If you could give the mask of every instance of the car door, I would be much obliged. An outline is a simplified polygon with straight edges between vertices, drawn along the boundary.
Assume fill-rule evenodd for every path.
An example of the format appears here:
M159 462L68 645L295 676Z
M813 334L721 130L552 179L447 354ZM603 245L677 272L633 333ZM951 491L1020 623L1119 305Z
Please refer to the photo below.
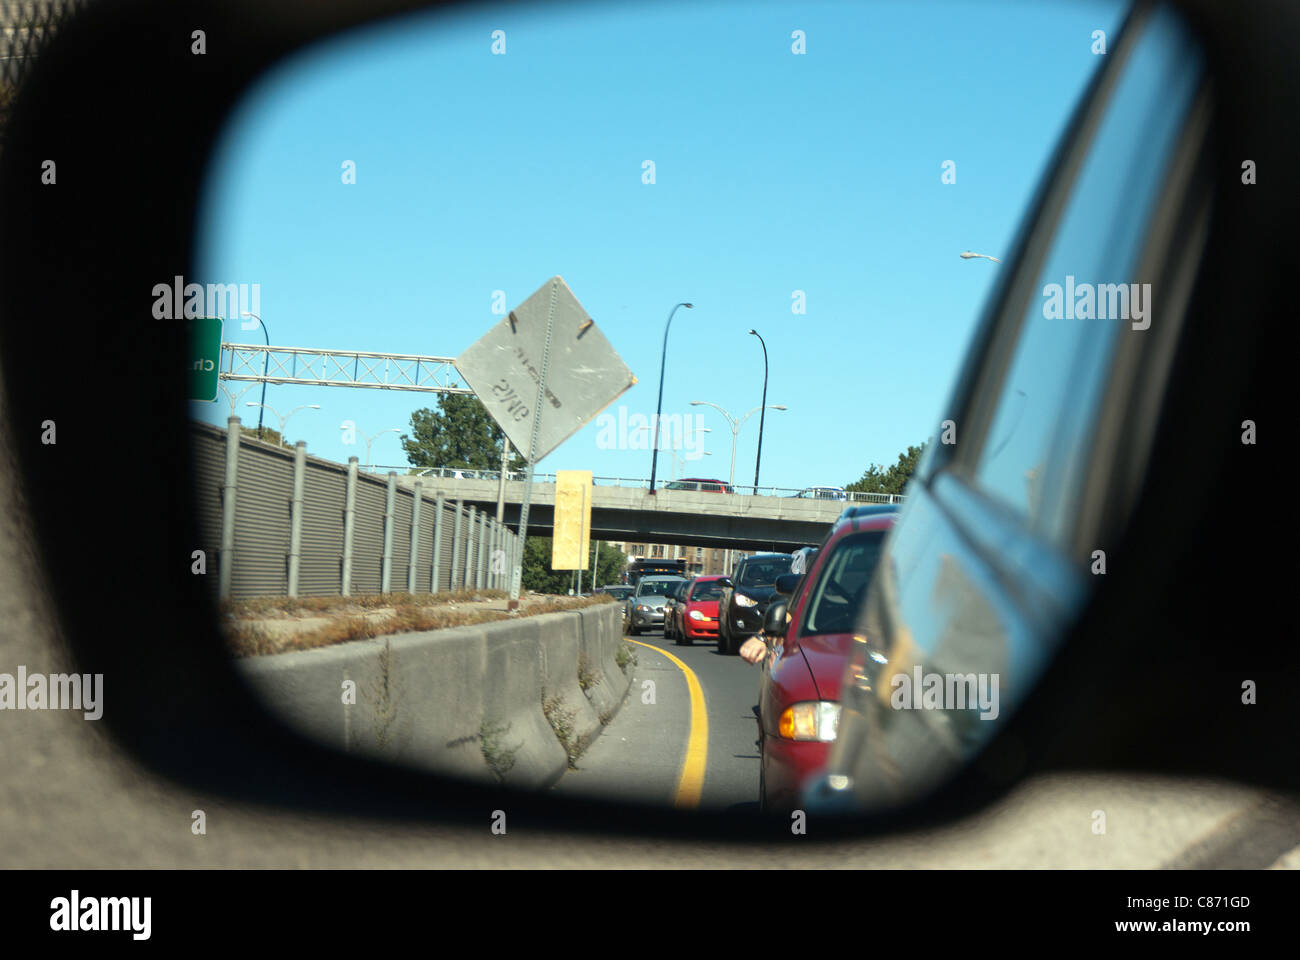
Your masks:
M1210 102L1198 49L1180 21L1164 10L1142 9L1132 15L1073 122L977 334L942 421L917 468L859 619L860 642L844 676L839 734L824 777L809 791L809 805L828 812L898 806L937 787L977 754L1032 690L1094 585L1097 553L1124 528L1144 472L1162 392L1206 234L1209 195L1201 147L1207 135Z

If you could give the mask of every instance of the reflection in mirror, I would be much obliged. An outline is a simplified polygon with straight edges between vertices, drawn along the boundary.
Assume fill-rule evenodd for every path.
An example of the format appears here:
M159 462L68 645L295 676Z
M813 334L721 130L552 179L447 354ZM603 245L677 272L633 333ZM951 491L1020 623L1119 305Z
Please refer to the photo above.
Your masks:
M867 5L764 3L738 22L729 3L492 7L413 17L342 36L285 61L250 91L225 128L205 189L195 271L173 294L195 325L201 371L218 375L195 388L191 413L200 521L233 657L270 708L289 725L340 749L482 783L691 808L758 811L769 783L797 797L816 777L839 722L838 681L867 674L865 644L851 633L788 636L781 682L813 704L797 745L810 751L772 750L788 706L769 698L736 650L787 603L733 588L737 569L768 570L779 593L793 594L790 551L828 541L843 522L882 532L909 509L904 487L962 359L979 310L1007 262L959 256L969 248L1004 255L1071 113L1122 23L1119 4L893 3ZM971 597L955 647L977 652L997 616ZM859 563L843 575L853 588L824 602L859 610L871 572ZM963 731L920 727L954 763ZM672 583L712 576L711 589L677 594L664 619ZM811 582L837 555L807 551ZM872 655L904 655L906 635Z
M763 631L769 638L777 638L785 636L787 619L787 602L783 600L775 600L769 607L765 615L763 623Z
M802 574L796 573L780 575L776 580L775 587L777 593L788 597L794 594L798 587L799 583L802 578Z

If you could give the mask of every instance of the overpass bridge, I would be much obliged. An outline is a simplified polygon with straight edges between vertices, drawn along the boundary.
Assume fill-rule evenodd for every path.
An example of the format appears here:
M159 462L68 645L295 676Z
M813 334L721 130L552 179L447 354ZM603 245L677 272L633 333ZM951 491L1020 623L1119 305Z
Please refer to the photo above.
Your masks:
M647 486L629 486L622 480L619 485L596 483L592 488L591 535L594 539L675 544L729 549L783 551L821 542L832 524L849 502L837 499L810 499L794 496L798 491L780 494L710 492L703 490L669 490L659 487L652 497ZM456 476L457 471L442 470L423 475L398 475L398 483L411 488L418 480L425 495L440 495L495 515L499 486L498 480L484 475ZM529 516L529 534L548 535L552 529L556 484L534 479ZM524 482L510 479L505 484L504 521L513 528L518 526ZM901 502L902 497L885 495L859 495L853 499L874 502Z

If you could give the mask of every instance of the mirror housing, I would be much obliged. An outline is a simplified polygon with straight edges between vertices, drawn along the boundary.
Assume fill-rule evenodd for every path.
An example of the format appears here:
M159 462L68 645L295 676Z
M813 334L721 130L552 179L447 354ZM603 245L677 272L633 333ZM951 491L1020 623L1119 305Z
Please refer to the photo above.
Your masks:
M725 587L734 589L734 584L730 577L723 577L719 582Z
M783 638L787 629L788 619L787 615L788 605L785 599L777 599L770 604L765 614L762 629L767 636L774 638Z
M788 596L792 596L797 589L800 581L803 575L798 573L791 573L777 577L775 581L775 589L778 594Z

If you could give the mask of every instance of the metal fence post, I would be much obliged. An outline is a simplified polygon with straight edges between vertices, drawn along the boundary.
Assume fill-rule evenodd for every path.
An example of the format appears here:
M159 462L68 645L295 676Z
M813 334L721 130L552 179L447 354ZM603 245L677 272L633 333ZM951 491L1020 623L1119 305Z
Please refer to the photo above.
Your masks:
M488 529L487 525L488 519L486 510L479 513L479 534L478 539L479 543L475 567L475 589L482 589L485 582L487 549L486 549Z
M463 585L466 590L473 588L474 534L477 518L478 509L472 506L468 508L468 519L466 531L464 576Z
M452 563L450 571L449 584L450 591L454 593L457 588L457 576L461 568L462 545L461 541L463 500L457 499L454 505L454 518L452 548Z
M396 471L389 471L385 507L383 530L383 549L381 575L381 594L391 593L393 536L396 490Z
M290 541L288 564L288 597L298 597L301 554L305 475L306 442L300 440L296 442L292 493Z
M358 479L358 456L351 456L348 461L348 467L344 516L344 534L341 579L341 595L345 597L350 596L353 553L353 544L355 521L355 498Z
M418 564L420 527L419 522L422 497L422 483L418 479L414 481L410 533L410 546L408 564L407 591L412 594L416 593L417 566Z
M435 500L435 508L431 570L431 581L430 593L436 593L440 592L440 574L442 547L442 535L444 519L444 497L443 493L437 493Z
M233 570L233 551L240 430L240 418L232 415L228 420L227 432L225 481L222 488L222 525L219 560L219 598L224 599L229 597L232 588Z
M498 589L500 545L501 535L501 524L493 520L491 524L491 551L489 563L489 589Z

